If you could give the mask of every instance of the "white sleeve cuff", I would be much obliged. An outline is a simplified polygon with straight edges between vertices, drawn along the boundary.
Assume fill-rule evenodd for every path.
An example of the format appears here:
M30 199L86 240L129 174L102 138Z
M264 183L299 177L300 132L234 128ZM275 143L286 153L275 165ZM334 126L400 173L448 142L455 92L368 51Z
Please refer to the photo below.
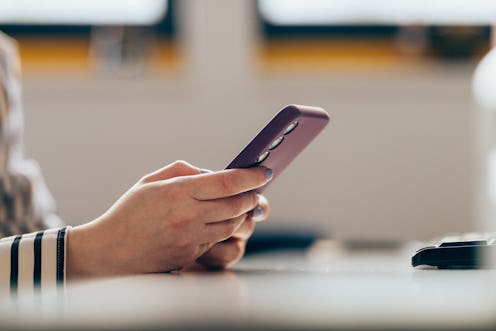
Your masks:
M70 228L70 226L58 229L51 229L43 231L4 238L0 240L0 293L10 291L11 294L31 292L37 289L64 285L66 277L66 235Z

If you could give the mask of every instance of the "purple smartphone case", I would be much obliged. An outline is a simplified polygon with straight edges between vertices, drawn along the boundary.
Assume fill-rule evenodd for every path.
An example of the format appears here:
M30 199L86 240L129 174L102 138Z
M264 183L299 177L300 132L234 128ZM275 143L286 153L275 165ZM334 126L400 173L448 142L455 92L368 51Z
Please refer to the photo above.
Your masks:
M248 168L259 165L267 167L273 170L273 179L267 184L256 190L259 193L263 192L299 153L322 131L329 121L329 116L326 111L321 108L298 105L288 105L276 114L272 119L250 142L234 159L225 169L240 168ZM277 147L270 151L269 155L262 163L257 163L258 157L268 150L273 141L282 136L285 136L283 140ZM289 133L284 135L285 129L296 120L299 124Z

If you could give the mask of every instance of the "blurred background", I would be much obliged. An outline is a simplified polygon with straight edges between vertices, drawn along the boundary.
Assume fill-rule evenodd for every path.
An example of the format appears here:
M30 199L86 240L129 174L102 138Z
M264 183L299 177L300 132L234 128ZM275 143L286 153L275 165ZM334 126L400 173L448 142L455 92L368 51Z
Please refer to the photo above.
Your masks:
M310 231L340 239L369 240L425 239L448 232L464 232L480 229L487 216L485 159L491 132L489 116L475 102L472 91L472 77L478 62L490 49L491 23L496 21L496 2L488 0L457 1L313 0L209 0L116 0L112 1L0 0L0 29L18 40L23 68L24 103L26 127L25 142L28 157L37 159L57 203L59 214L68 224L79 224L99 216L142 175L180 158L206 169L222 169L282 106L292 103L322 106L332 115L330 125L266 192L272 204L271 220L259 226L257 231Z

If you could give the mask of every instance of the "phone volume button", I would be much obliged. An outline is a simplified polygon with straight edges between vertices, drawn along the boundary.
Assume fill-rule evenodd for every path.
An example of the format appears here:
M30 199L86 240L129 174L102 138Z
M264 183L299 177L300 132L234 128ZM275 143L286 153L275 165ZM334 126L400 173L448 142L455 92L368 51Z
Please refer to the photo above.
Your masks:
M269 147L269 150L273 150L279 146L283 141L284 140L284 136L280 136L280 137L274 140Z
M270 153L270 151L266 151L260 155L257 159L255 163L257 164L255 165L259 165L263 162L269 157Z

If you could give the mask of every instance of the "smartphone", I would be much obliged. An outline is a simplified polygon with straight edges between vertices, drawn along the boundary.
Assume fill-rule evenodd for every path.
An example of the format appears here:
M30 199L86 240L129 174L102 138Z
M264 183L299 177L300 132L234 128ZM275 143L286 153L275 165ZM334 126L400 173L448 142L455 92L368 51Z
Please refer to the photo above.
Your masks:
M264 166L273 170L273 179L265 185L257 189L256 192L261 193L278 177L287 166L325 127L329 121L329 115L323 108L299 105L288 105L278 112L269 122L228 165L225 169L240 168L248 168L258 166Z

